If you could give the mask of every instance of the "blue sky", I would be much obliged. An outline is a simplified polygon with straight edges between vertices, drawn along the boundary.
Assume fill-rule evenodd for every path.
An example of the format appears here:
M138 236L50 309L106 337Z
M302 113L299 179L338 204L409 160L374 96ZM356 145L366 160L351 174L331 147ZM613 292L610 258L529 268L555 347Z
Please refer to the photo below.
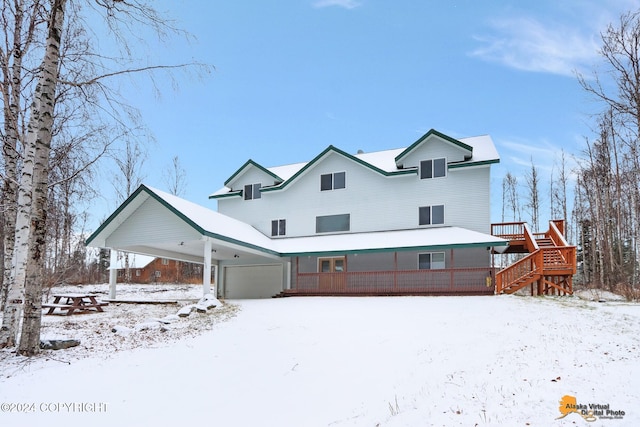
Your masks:
M350 153L406 147L432 128L454 137L491 134L501 156L501 163L492 169L493 220L500 221L502 177L510 170L524 186L524 173L534 161L543 179L541 212L545 218L549 209L547 181L562 149L570 156L584 149L584 138L592 136L590 115L601 108L580 89L574 71L587 73L603 67L597 54L601 32L623 12L640 8L639 0L439 1L326 0L214 1L159 1L157 5L197 39L189 43L177 38L163 45L151 41L148 62L177 63L194 60L214 65L216 70L204 78L178 76L178 90L170 80L157 80L159 98L140 74L125 96L141 113L155 140L144 166L145 184L165 190L162 174L176 154L187 172L188 190L182 197L215 210L215 202L206 198L249 158L267 167L310 160L331 144ZM91 208L96 224L116 207L107 187L104 200L97 200Z

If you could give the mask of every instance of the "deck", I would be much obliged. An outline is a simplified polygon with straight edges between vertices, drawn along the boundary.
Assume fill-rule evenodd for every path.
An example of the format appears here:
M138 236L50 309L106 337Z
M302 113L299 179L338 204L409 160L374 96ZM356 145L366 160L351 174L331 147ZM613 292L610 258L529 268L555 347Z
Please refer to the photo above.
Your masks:
M577 270L576 247L567 244L564 235L564 221L550 221L548 231L541 233L533 233L525 222L516 222L492 224L491 231L492 235L509 240L510 244L506 254L513 253L524 254L522 258L496 273L496 294L506 293L511 294L529 286L531 295L565 295L573 293L572 279Z

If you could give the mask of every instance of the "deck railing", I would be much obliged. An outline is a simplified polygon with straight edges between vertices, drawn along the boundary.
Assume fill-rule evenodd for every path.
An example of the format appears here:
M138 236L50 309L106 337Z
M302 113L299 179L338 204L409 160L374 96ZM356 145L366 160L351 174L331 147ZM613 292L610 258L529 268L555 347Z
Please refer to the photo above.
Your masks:
M391 295L412 294L450 294L465 293L494 294L493 275L492 268L456 268L454 269L412 270L362 272L318 273L298 273L291 292L298 294L311 294L315 295L328 294L338 295L345 294L387 294Z
M491 235L509 240L524 240L524 230L525 222L507 222L505 223L497 223L491 224Z

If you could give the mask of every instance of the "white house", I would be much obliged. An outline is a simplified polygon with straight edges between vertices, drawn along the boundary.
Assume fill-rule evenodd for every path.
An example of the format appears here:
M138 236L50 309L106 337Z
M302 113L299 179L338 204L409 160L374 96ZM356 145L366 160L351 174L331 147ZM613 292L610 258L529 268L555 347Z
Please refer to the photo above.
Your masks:
M490 250L506 248L508 241L490 235L490 167L500 159L490 136L455 139L432 129L408 147L377 152L351 154L330 145L309 162L267 168L252 160L246 162L210 198L218 201L217 212L142 185L87 241L87 245L203 263L205 291L211 282L209 265L215 266L217 296L224 298L245 298L268 297L278 294L299 295L398 294L490 294L494 293Z

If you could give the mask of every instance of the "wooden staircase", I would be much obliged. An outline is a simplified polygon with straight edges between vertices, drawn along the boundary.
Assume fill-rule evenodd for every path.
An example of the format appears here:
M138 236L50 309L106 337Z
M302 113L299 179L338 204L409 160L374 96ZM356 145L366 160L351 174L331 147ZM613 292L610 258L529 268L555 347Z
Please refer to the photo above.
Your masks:
M526 254L522 258L496 273L496 294L504 293L511 294L528 286L531 288L531 295L564 295L573 293L572 284L572 278L576 271L576 247L568 245L564 237L564 220L555 220L549 222L549 230L544 233L532 233L527 224L523 222L499 223L491 225L492 235L509 240L509 246L504 254L515 253Z

